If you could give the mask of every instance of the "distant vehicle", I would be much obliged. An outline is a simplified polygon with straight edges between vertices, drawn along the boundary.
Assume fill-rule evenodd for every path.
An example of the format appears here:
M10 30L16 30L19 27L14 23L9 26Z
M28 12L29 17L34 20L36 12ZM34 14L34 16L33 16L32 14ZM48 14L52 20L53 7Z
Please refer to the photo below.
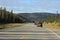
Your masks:
M38 27L42 27L42 23L38 23L37 26Z

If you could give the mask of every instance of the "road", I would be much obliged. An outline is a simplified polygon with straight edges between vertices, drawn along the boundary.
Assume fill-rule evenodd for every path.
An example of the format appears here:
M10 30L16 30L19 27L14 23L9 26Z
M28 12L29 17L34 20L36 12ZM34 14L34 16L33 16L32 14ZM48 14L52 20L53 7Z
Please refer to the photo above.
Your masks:
M4 29L0 30L0 40L6 40L10 39L8 40L12 39L10 40L14 39L18 40L17 39L19 40L22 39L26 39L26 40L30 39L33 40L31 39L39 40L37 39L42 40L60 40L60 36L52 30L50 28L42 27L44 28L39 27L35 27L37 26L32 23L29 23L22 26L23 27L12 28L8 29Z

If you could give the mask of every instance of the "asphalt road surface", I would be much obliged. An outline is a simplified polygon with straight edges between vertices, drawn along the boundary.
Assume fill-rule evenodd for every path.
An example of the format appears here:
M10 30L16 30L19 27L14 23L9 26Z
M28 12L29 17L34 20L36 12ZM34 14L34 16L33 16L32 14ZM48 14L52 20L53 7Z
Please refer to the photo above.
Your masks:
M21 40L19 39L23 40L21 39L28 40L29 39L30 40L34 39L35 40L60 40L60 36L52 30L50 28L42 27L44 28L39 27L35 27L37 26L33 24L35 23L28 23L22 26L23 27L12 28L8 29L4 29L0 30L0 40Z

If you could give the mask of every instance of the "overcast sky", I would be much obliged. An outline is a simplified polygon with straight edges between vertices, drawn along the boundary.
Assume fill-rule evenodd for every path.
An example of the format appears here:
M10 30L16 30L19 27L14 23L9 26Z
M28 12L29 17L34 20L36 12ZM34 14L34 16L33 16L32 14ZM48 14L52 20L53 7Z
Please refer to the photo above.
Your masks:
M58 10L60 13L60 0L0 0L0 6L8 8L6 9L10 11L11 10L12 10L16 13L20 13L29 12L50 12L54 13Z

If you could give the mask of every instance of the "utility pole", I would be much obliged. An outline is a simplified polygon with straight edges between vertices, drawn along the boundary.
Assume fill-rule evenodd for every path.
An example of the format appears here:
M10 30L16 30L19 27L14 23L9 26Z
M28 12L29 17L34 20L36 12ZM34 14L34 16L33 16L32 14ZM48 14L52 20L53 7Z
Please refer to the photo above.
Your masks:
M58 20L58 10L56 13L56 23Z

